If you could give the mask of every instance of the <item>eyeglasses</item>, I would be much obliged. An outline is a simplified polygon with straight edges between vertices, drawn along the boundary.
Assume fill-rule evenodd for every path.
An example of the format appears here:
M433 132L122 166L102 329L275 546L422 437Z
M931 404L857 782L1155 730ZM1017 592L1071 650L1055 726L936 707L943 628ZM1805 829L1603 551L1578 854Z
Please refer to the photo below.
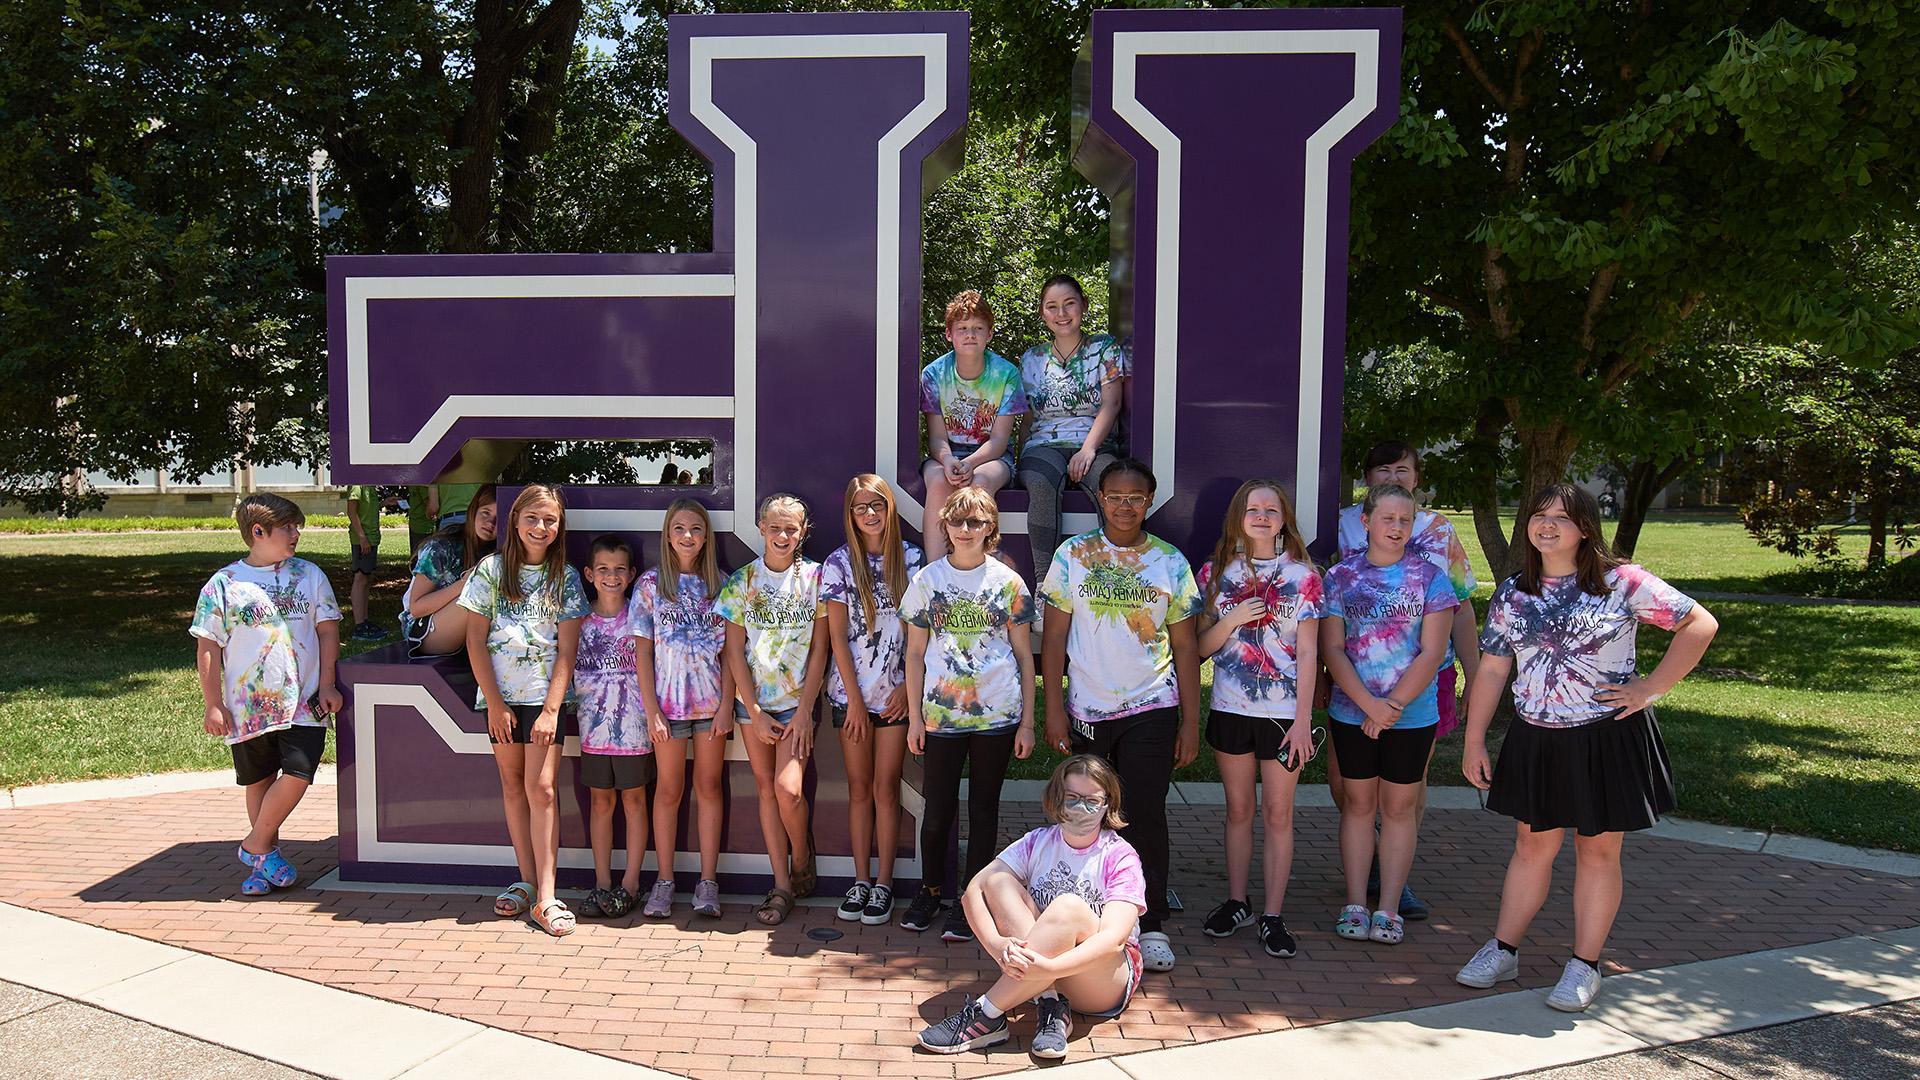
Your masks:
M1095 813L1103 812L1106 808L1106 800L1100 796L1082 797L1067 796L1062 802L1063 809Z
M990 527L993 523L987 519L970 517L968 518L956 519L948 522L950 527L976 531L984 530Z
M881 501L854 503L850 508L854 514L860 516L883 515L888 505Z
M1111 494L1103 493L1101 497L1107 505L1118 508L1133 509L1141 509L1147 506L1150 500L1150 496L1139 494Z

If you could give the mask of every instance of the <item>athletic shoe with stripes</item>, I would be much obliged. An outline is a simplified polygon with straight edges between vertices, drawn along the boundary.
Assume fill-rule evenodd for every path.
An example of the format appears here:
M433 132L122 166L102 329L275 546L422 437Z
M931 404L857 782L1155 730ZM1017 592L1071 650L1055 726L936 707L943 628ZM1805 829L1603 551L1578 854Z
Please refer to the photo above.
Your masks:
M990 1019L986 1017L978 999L971 999L962 1010L937 1024L926 1027L918 1034L921 1047L936 1053L953 1054L1003 1043L1009 1038L1007 1018L1005 1014Z

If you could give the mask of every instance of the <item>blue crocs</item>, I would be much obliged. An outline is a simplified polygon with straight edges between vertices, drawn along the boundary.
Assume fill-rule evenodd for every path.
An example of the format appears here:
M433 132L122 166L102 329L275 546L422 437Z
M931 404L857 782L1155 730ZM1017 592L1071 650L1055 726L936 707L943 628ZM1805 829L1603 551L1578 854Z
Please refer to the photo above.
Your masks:
M257 897L266 895L272 891L271 882L256 868L242 881L241 892L243 896L252 897Z
M266 855L260 867L261 871L275 888L288 888L298 881L298 870L281 855L277 847Z
M243 864L253 868L256 875L273 887L285 888L293 884L298 878L297 870L281 856L277 847L265 855L257 855L248 851L242 846L237 846L235 855Z

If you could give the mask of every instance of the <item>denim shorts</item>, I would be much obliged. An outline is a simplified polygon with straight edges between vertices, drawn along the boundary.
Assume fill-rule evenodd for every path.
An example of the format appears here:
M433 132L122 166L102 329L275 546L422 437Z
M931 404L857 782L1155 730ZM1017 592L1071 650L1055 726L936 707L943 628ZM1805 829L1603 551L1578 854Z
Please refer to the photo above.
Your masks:
M789 724L797 712L797 708L782 710L761 710L774 719L779 726L784 727ZM752 724L748 707L736 700L734 704L734 713L737 724Z
M670 719L668 723L670 738L677 740L687 739L696 733L704 733L713 729L714 717L700 717L702 718Z

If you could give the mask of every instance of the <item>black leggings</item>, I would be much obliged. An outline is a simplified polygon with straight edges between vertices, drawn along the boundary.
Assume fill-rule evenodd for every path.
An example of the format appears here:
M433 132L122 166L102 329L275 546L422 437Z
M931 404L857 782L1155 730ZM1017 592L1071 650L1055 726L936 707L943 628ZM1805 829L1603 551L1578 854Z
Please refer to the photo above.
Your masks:
M1166 810L1180 721L1177 707L1168 707L1085 726L1075 723L1072 741L1073 752L1097 754L1113 767L1122 784L1122 811L1129 824L1119 833L1134 848L1141 859L1148 911L1139 924L1142 932L1157 931L1168 915L1167 898L1170 848Z
M998 855L1000 792L1013 752L1017 728L1011 728L999 733L926 736L924 760L924 808L921 820L921 855L923 862L923 884L938 885L944 876L943 869L955 823L963 768L971 762L968 807L968 837L956 892L963 891L972 878Z

